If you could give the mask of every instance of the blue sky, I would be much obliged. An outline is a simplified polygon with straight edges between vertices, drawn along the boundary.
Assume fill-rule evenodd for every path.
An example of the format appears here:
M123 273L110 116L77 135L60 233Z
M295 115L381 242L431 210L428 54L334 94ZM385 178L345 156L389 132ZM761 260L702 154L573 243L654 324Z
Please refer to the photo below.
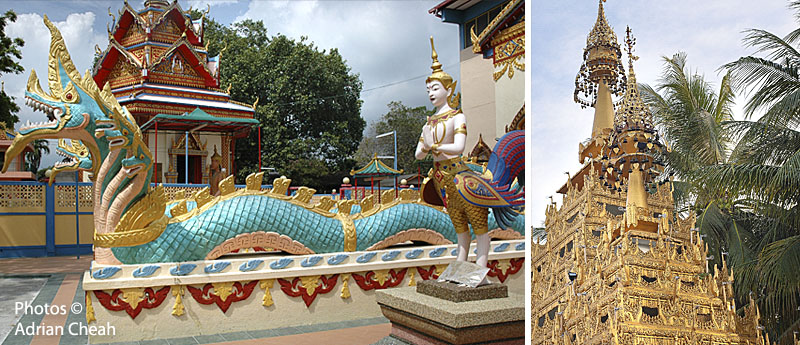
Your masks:
M533 63L527 68L532 74L531 108L532 140L529 186L527 211L536 227L544 223L544 210L551 194L560 205L561 199L555 191L566 182L565 172L575 173L581 166L578 162L578 143L591 135L594 108L583 109L573 101L574 80L580 66L587 36L596 21L598 4L597 0L532 1L530 52ZM753 28L765 29L782 37L797 26L793 12L786 7L788 2L783 0L749 1L699 1L679 0L663 1L611 0L604 3L607 19L623 45L626 25L630 26L637 41L634 53L641 58L634 64L638 83L656 84L663 66L661 57L683 51L688 54L688 65L692 70L702 74L718 88L722 74L718 73L719 66L755 52L742 45L742 30ZM741 107L747 98L737 97L736 114L741 118Z
M246 19L263 20L270 34L281 33L293 38L307 37L321 49L337 48L354 72L359 74L363 84L362 101L362 115L369 123L387 111L386 103L397 100L409 106L431 106L425 93L424 79L430 72L430 46L428 37L434 35L440 60L450 74L459 80L458 57L458 31L456 25L445 23L427 12L440 1L241 1L219 0L178 0L184 10L191 8L205 9L210 5L210 16L221 23L228 24ZM25 72L19 75L2 75L6 92L15 97L21 109L19 115L22 122L43 120L41 113L35 114L23 103L25 85L31 69L36 69L41 79L46 70L47 58L50 36L41 19L45 13L59 27L78 70L90 69L96 44L103 51L108 45L106 26L111 24L109 6L114 16L123 5L123 0L61 1L16 1L0 0L0 12L12 8L18 15L18 20L6 28L6 35L24 38L26 43L22 50ZM50 165L59 158L53 154L43 159L42 168ZM129 0L134 9L143 9L143 1ZM51 150L55 150L55 143L51 143Z

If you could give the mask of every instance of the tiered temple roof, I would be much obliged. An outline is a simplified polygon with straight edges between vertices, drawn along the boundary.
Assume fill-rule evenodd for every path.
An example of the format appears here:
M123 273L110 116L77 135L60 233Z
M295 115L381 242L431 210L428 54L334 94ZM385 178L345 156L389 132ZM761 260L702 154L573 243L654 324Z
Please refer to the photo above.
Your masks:
M125 105L140 125L147 123L159 114L166 115L189 114L197 108L214 117L227 118L216 125L229 132L240 129L242 124L252 122L255 107L231 100L228 93L220 89L221 56L209 57L207 44L203 36L203 18L193 21L188 13L175 1L147 0L142 10L136 10L126 1L117 16L111 15L114 19L113 29L109 29L109 43L94 67L93 76L98 86L103 87L108 83L120 104ZM192 129L187 125L183 130Z

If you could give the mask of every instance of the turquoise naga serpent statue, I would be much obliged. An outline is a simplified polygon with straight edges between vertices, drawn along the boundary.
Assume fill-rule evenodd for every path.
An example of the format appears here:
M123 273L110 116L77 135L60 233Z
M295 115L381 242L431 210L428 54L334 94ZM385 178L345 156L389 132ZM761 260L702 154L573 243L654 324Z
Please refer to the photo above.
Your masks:
M448 244L457 240L454 229L444 209L422 203L414 191L404 189L396 199L393 191L384 192L381 204L369 197L358 203L351 200L335 201L328 197L311 204L314 189L302 187L292 196L286 196L290 179L276 179L270 191L261 191L262 174L253 174L246 179L246 187L236 190L231 176L219 183L219 196L211 196L208 187L188 197L179 192L173 200L167 200L163 186L150 187L153 158L134 119L124 107L120 106L107 84L100 90L88 70L82 78L73 64L60 33L45 15L44 21L51 33L48 72L49 94L42 90L35 72L31 72L25 95L26 104L45 113L50 121L26 125L20 128L5 156L3 171L7 170L11 161L33 139L61 139L58 151L72 160L55 168L54 172L79 170L91 172L94 185L95 260L101 264L172 262L212 259L237 250L257 247L270 248L296 254L373 250L408 241ZM516 217L509 229L499 229L491 216L489 225L494 237L502 239L523 238L524 217Z

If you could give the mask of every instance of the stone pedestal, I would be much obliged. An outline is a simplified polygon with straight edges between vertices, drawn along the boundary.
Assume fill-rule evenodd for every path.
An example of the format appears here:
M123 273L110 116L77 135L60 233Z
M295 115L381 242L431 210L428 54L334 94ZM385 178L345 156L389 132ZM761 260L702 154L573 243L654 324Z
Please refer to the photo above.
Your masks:
M475 288L461 287L453 283L430 281L421 281L416 288L412 287L380 291L376 292L376 299L384 316L392 322L391 335L377 344L524 344L524 328L525 312L523 295L509 294L505 285L499 284L491 284Z

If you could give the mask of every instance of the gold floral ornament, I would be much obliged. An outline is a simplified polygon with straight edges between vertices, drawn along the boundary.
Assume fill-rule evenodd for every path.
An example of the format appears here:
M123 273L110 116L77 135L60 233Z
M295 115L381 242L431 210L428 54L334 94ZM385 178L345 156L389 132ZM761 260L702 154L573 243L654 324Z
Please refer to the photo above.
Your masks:
M460 104L461 93L456 93L456 88L457 82L447 73L442 70L442 65L438 60L438 55L435 49L432 35L430 38L432 54L431 56L433 62L431 66L432 71L433 71L431 75L427 77L426 82L427 84L434 80L441 82L445 89L449 90L450 94L447 100L448 105L453 109L457 109Z

